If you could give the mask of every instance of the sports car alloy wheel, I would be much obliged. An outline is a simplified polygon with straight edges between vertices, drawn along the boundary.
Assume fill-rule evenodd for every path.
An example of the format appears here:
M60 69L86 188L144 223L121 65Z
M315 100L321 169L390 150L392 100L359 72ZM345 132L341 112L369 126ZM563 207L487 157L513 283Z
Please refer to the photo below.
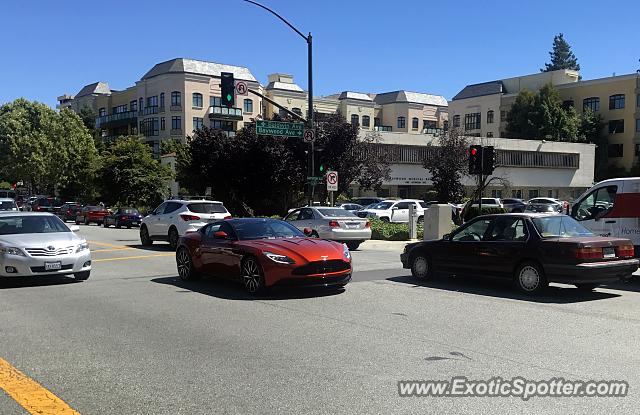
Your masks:
M176 259L178 272L179 275L182 280L192 280L196 277L188 250L185 248L180 248L176 255Z
M260 267L256 260L252 258L248 258L243 262L242 269L242 273L243 281L246 290L250 293L255 293L259 291L263 286L263 282Z

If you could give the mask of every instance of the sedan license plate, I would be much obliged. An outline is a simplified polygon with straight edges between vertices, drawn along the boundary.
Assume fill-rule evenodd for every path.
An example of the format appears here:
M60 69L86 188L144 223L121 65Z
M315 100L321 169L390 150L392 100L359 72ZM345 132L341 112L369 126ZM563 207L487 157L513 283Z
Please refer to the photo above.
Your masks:
M60 270L62 266L60 261L55 261L57 262L45 262L45 271Z
M348 229L355 229L359 228L359 223L357 222L347 222L345 224Z
M133 221L132 224L132 225L136 225L139 223L137 221Z
M614 258L616 257L614 248L612 247L606 247L604 248L603 249L603 258Z

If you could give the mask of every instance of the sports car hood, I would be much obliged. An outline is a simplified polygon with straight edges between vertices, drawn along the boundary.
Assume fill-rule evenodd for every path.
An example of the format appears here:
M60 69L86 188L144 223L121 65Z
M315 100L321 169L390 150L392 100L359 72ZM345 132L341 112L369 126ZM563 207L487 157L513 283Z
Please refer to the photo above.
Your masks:
M342 244L335 242L314 238L280 238L276 239L262 239L258 240L242 241L242 243L261 250L286 255L292 257L303 257L307 262L337 259L343 260L344 249Z
M51 245L57 248L60 247L65 247L80 243L83 240L72 232L53 232L51 233L14 234L10 235L0 235L0 245L5 246L25 248L38 247Z

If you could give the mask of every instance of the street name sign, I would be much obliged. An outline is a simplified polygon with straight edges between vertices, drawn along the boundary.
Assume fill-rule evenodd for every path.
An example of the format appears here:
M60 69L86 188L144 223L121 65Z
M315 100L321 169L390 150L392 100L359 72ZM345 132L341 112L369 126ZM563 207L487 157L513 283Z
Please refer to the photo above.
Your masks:
M304 133L304 124L300 123L294 123L274 121L256 121L256 133L259 135L268 135L290 137L302 138Z

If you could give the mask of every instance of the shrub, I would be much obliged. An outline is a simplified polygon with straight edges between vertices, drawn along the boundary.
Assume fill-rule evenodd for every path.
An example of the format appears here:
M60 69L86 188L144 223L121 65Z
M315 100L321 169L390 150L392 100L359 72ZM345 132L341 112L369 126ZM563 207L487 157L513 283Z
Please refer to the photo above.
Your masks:
M372 234L371 240L405 241L409 239L409 228L407 223L391 223L376 219L371 219L370 217ZM417 239L423 239L423 225L419 223L417 231Z
M487 208L483 207L481 214L478 207L470 207L465 211L464 218L465 221L468 221L476 217L481 215L494 214L506 213L506 210L503 208Z

